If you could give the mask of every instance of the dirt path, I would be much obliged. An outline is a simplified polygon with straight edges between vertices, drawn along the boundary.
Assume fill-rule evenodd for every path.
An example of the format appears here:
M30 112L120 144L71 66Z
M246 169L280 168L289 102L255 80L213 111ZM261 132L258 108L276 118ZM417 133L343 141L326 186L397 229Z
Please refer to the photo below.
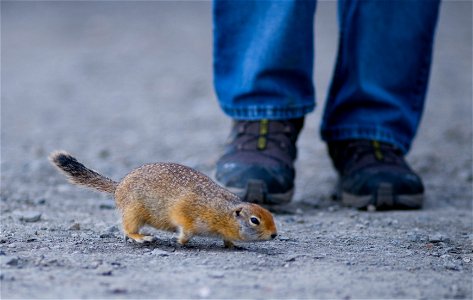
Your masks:
M472 4L468 2L443 2L425 116L414 147L407 158L423 177L428 190L425 207L422 211L363 212L345 208L329 199L336 178L318 135L318 126L336 49L336 3L320 1L318 5L316 74L319 109L309 116L300 142L296 200L276 215L281 236L273 242L242 244L243 250L224 250L220 241L196 237L187 248L177 248L174 235L148 230L159 238L157 242L144 246L123 243L113 201L109 197L71 186L47 162L47 154L54 149L66 149L95 169L117 180L134 167L153 161L176 161L210 173L228 132L230 122L217 107L212 88L211 65L211 25L210 2L164 2L2 2L1 19L1 84L1 197L0 268L1 298L375 298L472 298L473 233L472 218Z

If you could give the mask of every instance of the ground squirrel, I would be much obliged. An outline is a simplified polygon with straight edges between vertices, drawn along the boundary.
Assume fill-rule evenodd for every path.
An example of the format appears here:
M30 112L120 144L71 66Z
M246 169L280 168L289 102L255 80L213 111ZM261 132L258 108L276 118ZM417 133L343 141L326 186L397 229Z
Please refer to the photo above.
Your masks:
M113 194L118 208L121 212L123 229L126 236L140 243L154 240L152 236L143 235L139 233L140 228L146 225L162 230L179 232L178 243L184 245L195 235L203 235L219 237L223 239L225 247L233 247L233 241L257 241L274 239L277 235L276 225L270 212L258 205L241 201L239 197L218 185L207 176L189 167L173 163L157 163L144 165L130 172L120 182L116 182L86 167L65 151L56 151L49 156L50 161L64 173L72 183Z

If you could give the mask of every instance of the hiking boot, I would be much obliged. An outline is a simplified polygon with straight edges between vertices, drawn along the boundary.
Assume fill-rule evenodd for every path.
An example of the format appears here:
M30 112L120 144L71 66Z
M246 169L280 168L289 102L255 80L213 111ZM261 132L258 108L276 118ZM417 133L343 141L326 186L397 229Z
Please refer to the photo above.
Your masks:
M421 208L423 202L424 188L421 178L413 172L406 162L401 151L393 145L376 141L362 140L347 140L349 141L332 142L328 144L330 157L339 175L339 182L337 186L337 197L346 205L362 209L414 209Z
M290 202L293 195L295 174L294 163L297 154L296 141L299 133L303 126L304 118L298 119L282 120L234 121L230 137L224 153L217 163L215 176L217 181L228 189L241 197L244 201L263 204L281 204Z

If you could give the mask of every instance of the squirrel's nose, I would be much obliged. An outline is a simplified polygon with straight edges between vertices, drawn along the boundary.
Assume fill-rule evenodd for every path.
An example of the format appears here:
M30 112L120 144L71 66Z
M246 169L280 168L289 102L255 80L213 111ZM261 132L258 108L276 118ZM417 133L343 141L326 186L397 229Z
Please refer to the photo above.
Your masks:
M277 233L273 233L272 235L271 233L271 238L273 239L277 237Z

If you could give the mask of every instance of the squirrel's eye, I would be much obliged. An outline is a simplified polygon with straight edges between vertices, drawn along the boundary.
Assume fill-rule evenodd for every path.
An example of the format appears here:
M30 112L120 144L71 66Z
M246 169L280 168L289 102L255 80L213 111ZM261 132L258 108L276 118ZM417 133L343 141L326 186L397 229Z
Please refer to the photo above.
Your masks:
M259 225L260 223L259 219L255 217L251 217L250 220L250 222L256 225Z

